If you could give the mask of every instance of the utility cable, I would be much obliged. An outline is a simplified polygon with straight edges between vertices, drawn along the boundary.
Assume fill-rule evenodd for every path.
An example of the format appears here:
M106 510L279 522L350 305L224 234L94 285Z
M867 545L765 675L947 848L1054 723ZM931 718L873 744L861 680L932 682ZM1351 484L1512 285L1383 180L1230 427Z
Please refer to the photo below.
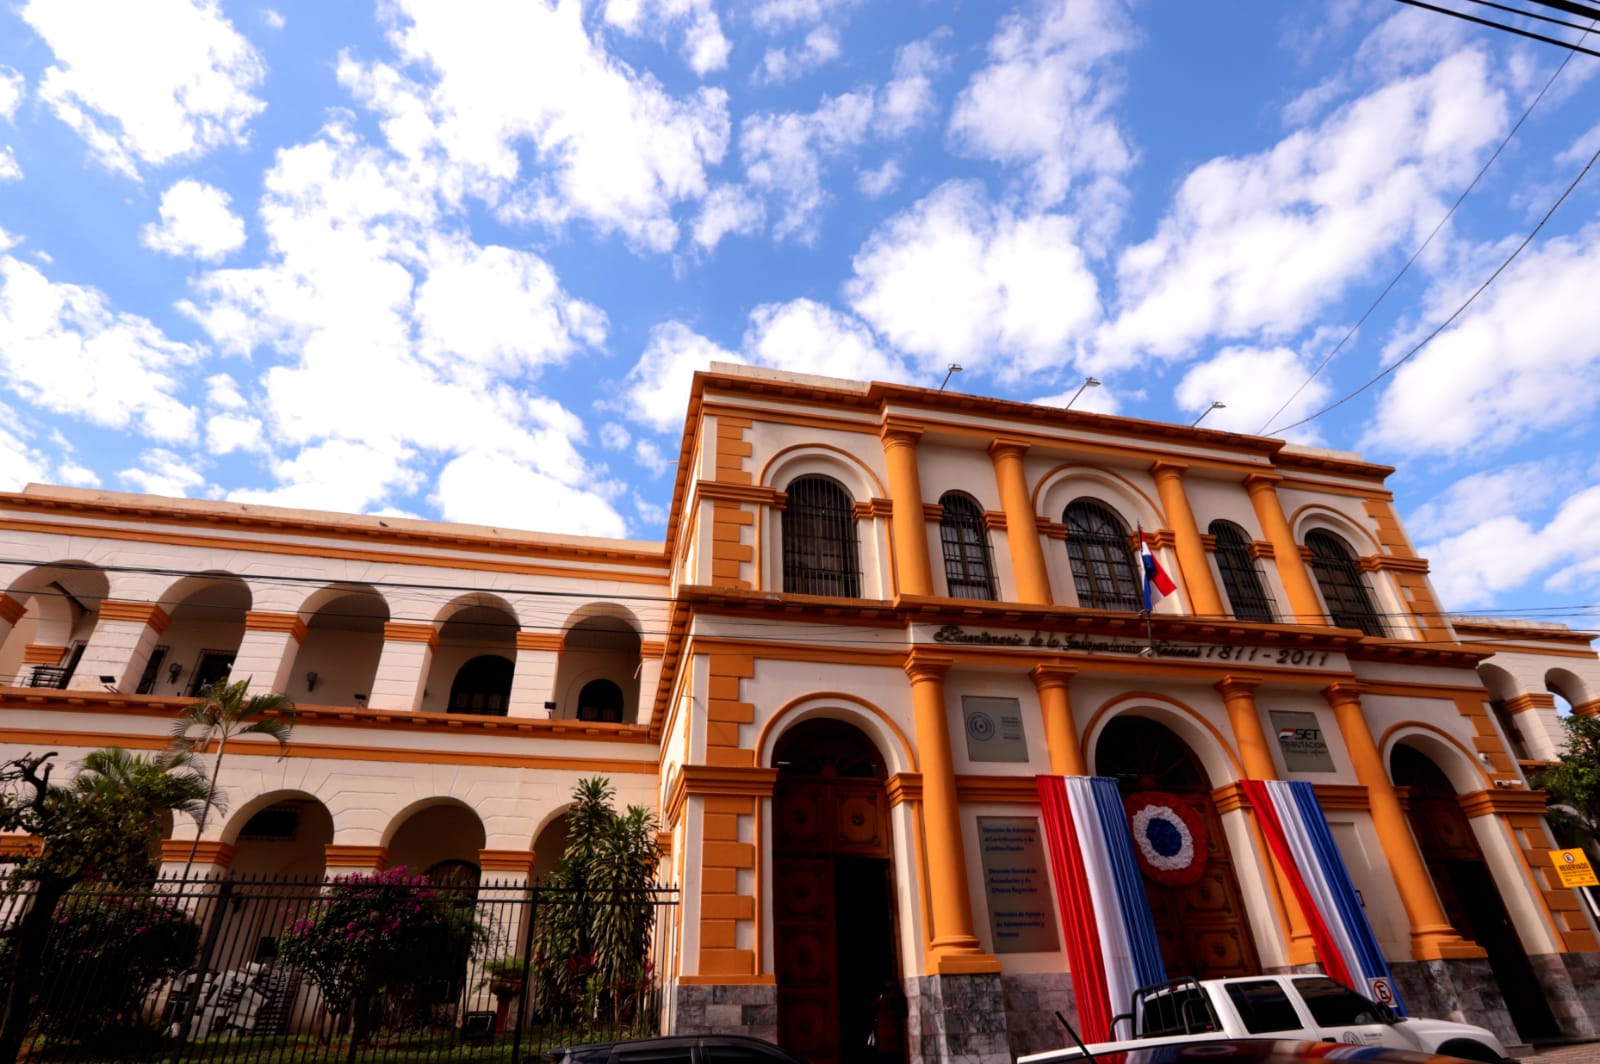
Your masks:
M1262 425L1256 435L1268 435L1271 424L1332 361L1395 287L1479 183L1545 96L1571 60L1573 53L1569 50L1539 92L1466 187L1424 240L1416 249L1401 268L1329 353L1283 403ZM1583 30L1585 38L1592 28Z

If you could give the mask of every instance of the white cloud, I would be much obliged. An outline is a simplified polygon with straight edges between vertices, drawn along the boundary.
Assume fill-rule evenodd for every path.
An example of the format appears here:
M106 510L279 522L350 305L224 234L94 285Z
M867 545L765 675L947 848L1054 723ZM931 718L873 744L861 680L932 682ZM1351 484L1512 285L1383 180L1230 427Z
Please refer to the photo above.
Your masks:
M616 538L626 535L626 523L609 502L598 494L561 481L507 454L487 451L472 451L452 459L438 475L434 500L444 520L534 530Z
M679 321L662 323L651 330L649 342L637 363L631 368L622 385L622 394L612 408L626 413L630 419L663 433L674 433L682 430L693 374L713 361L744 363L745 359L719 346Z
M786 303L758 305L750 314L750 325L743 340L742 352L751 362L774 368L858 380L910 381L912 374L902 362L881 351L865 325L838 311L808 299L798 299Z
M1229 347L1189 369L1174 391L1178 408L1198 417L1215 400L1227 405L1205 415L1205 427L1245 433L1258 433L1269 418L1278 423L1293 423L1319 408L1331 396L1331 388L1321 376L1307 381L1315 363L1286 347L1269 348ZM1288 438L1304 444L1318 441L1314 424L1295 431ZM1275 413L1298 388L1298 395L1274 417Z
M23 172L15 157L12 149L8 146L0 145L0 182L22 180Z
M660 447L653 441L645 439L641 439L636 442L634 449L634 458L642 466L657 476L665 472L674 464L676 460L669 460L662 452Z
M626 449L632 443L632 436L625 426L617 422L607 422L601 426L599 435L602 446L607 450L618 451Z
M136 178L138 163L156 165L197 156L216 148L245 143L249 121L266 106L252 93L264 79L265 67L260 55L233 27L214 0L144 0L132 4L116 0L32 0L21 10L22 17L52 48L56 60L43 74L38 90L40 98L85 140L106 166Z
M1380 400L1365 446L1417 453L1459 454L1503 446L1533 434L1547 437L1569 427L1585 428L1600 399L1600 292L1600 225L1591 225L1573 236L1554 239L1520 257L1457 322L1394 373ZM1481 275L1439 287L1423 314L1425 322L1442 321L1480 281Z
M891 80L881 92L878 105L878 125L888 136L901 136L923 124L935 111L937 104L933 88L933 76L945 67L946 61L931 38L906 45L898 51Z
M766 51L754 77L757 83L776 84L794 80L836 59L841 53L840 35L837 26L821 25L812 29L800 45L794 48L773 47Z
M164 449L154 449L139 456L140 466L119 471L117 477L134 491L172 497L189 497L206 485L205 477L178 454Z
M1414 510L1406 519L1406 529L1415 539L1440 539L1454 535L1497 517L1525 513L1541 508L1559 495L1583 486L1554 459L1520 463L1467 476Z
M740 135L740 150L746 164L746 174L750 186L774 196L782 206L772 231L776 237L797 236L803 243L815 239L817 216L829 198L822 185L822 162L862 143L869 133L875 109L871 92L855 92L825 98L814 113L755 114L744 121Z
M1542 529L1514 513L1490 516L1462 532L1420 546L1420 553L1431 560L1432 578L1444 601L1452 608L1464 608L1490 601L1498 594L1521 586L1542 573L1551 574L1544 582L1545 589L1570 598L1591 592L1600 582L1600 550L1591 531L1600 523L1600 487L1591 487L1569 497Z
M26 82L23 75L12 67L0 65L0 118L11 120L25 94Z
M286 18L278 11L271 8L263 8L258 12L262 22L269 28L275 30L282 30L286 24Z
M721 23L711 0L608 0L604 14L606 21L626 33L636 35L651 29L661 31L673 24L685 21L683 48L684 58L698 75L702 76L725 67L731 47L722 30Z
M80 417L100 426L132 430L161 441L186 442L195 438L196 414L175 396L184 368L200 360L201 350L170 340L146 318L117 313L96 289L51 282L33 266L9 256L0 256L0 373L8 386L32 403L55 412Z
M857 184L861 192L870 198L876 199L888 194L898 185L903 175L899 165L894 159L888 159L878 167L860 171Z
M377 446L362 441L330 440L300 450L292 459L271 463L280 486L270 490L239 489L228 494L229 501L341 512L363 512L395 490L412 491L421 485L421 477L408 463L414 455L409 450Z
M705 250L712 250L728 234L749 235L760 231L766 216L763 204L744 187L733 185L719 185L706 196L700 213L693 223L692 236L696 245Z
M797 25L813 24L847 9L861 4L864 0L760 0L750 14L752 24L758 29L769 33L781 31Z
M1027 400L1037 405L1067 408L1070 402L1070 410L1114 415L1120 413L1123 397L1137 401L1145 397L1143 391L1121 392L1103 383L1099 386L1084 387L1081 381L1056 394Z
M217 260L242 246L246 239L244 222L230 210L228 195L220 189L185 177L163 193L159 209L161 222L148 224L141 231L141 243L153 250L174 255L188 255L205 260Z
M877 229L853 259L855 274L844 289L852 309L895 346L919 358L924 373L942 372L947 362L962 362L969 371L986 370L1010 381L1034 373L1058 371L1096 322L1099 311L1097 285L1076 242L1074 222L1054 213L1019 216L987 201L980 186L969 182L949 182Z
M1132 165L1134 154L1113 112L1121 90L1113 60L1134 46L1135 31L1121 0L1038 0L1031 15L1006 15L988 48L990 64L975 74L956 100L948 131L955 146L965 154L1027 168L1033 204L1043 207L1061 203L1077 181L1086 180L1089 186L1076 197L1083 216L1107 216L1108 229L1124 197L1117 179Z
M707 169L721 162L730 132L725 91L706 87L682 98L669 95L651 75L638 73L609 55L586 33L578 0L562 0L554 7L503 0L470 5L427 5L418 0L399 0L389 38L400 57L400 65L340 63L339 77L359 99L381 113L390 145L416 163L444 169L437 175L442 191L452 199L464 190L495 208L503 221L531 221L558 226L579 218L655 251L669 250L679 238L673 205L701 198L707 190ZM538 165L525 172L522 156L530 151Z
M16 491L33 482L48 482L52 475L50 464L42 452L29 442L29 433L14 409L0 402L0 491Z
M1294 132L1271 149L1253 156L1211 159L1188 174L1153 238L1126 250L1118 261L1121 314L1099 337L1103 355L1113 362L1147 353L1182 358L1208 336L1274 340L1294 332L1343 295L1349 283L1371 272L1384 254L1420 239L1445 210L1439 194L1469 179L1481 152L1496 140L1506 121L1505 95L1491 84L1484 55L1470 50L1453 55L1424 74L1389 83L1340 109L1317 128Z

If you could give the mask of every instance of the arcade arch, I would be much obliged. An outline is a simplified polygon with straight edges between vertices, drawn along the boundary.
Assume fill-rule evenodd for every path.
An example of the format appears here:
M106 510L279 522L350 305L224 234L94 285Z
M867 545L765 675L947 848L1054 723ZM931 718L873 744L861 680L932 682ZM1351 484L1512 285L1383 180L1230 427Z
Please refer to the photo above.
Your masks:
M356 694L370 693L383 648L385 623L391 618L385 598L370 585L335 585L318 590L304 604L298 614L307 627L290 671L286 692L299 703L357 706Z
M0 645L0 681L22 685L65 687L98 622L100 604L111 593L107 575L100 569L87 563L63 562L26 570L6 590L6 595L24 610L9 626ZM41 660L41 651L59 648L48 660Z
M557 669L555 689L558 708L553 715L561 719L569 719L633 723L638 720L639 678L641 662L641 641L635 622L610 613L591 613L571 625L566 632Z

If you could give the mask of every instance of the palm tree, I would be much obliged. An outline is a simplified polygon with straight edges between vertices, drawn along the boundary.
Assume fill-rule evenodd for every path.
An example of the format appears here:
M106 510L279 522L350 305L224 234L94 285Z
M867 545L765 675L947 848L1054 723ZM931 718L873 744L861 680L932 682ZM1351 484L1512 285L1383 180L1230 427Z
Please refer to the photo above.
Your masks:
M217 747L204 804L199 813L197 831L182 875L186 878L194 861L210 808L216 805L217 782L229 739L246 735L266 735L278 741L280 758L286 755L289 737L294 725L292 700L285 694L248 694L250 678L235 682L217 681L203 690L199 699L182 713L173 725L173 749L183 753L202 752L215 739Z

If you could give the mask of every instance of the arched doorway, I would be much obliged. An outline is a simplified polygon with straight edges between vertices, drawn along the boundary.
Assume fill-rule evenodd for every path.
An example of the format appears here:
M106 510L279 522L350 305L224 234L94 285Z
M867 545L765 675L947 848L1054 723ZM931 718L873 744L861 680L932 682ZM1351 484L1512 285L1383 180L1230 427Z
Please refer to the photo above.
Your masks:
M1189 746L1166 726L1147 718L1124 716L1110 722L1096 745L1096 774L1115 777L1125 800L1142 792L1163 792L1180 800L1197 814L1205 836L1204 866L1188 882L1158 882L1146 871L1144 883L1168 975L1207 978L1259 974L1260 966L1231 859L1205 771Z
M774 796L775 934L779 1041L802 1058L817 1063L883 1060L867 1041L874 1028L874 1001L891 981L898 987L900 980L884 761L868 737L851 725L832 720L812 720L796 726L779 739L772 758L779 771Z
M451 713L503 716L507 714L510 693L514 676L514 663L507 658L491 654L476 657L465 663L457 672L452 684L447 711Z
M1524 1041L1557 1037L1562 1035L1526 955L1451 782L1440 767L1421 751L1403 744L1395 747L1391 756L1391 775L1397 787L1404 789L1408 819L1448 919L1458 932L1476 942L1485 952L1515 1026Z

